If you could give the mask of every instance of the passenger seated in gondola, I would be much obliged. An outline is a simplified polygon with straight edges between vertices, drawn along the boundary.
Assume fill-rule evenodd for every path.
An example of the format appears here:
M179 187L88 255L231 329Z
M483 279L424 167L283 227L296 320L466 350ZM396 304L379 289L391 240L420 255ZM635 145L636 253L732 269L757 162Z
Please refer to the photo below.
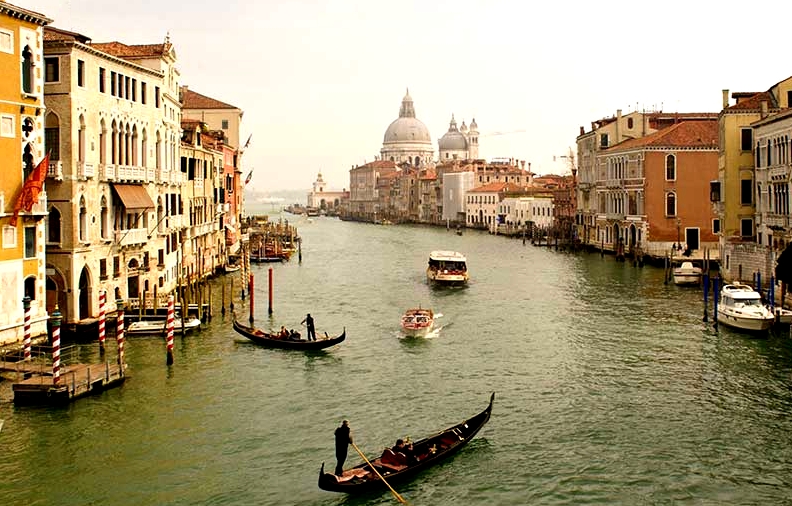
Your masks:
M279 333L279 337L282 338L287 338L289 335L289 333L285 327L286 326L282 326Z
M289 339L293 339L296 340L300 339L300 334L293 329L291 329L288 335Z

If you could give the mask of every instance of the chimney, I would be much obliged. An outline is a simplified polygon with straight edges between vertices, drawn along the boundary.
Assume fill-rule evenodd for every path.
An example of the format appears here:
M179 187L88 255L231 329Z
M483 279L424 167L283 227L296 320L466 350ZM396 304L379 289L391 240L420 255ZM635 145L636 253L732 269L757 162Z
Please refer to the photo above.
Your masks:
M760 118L763 119L767 117L768 115L768 103L765 99L760 102L761 109Z
M581 125L579 129L579 135L584 135L585 131L584 126Z
M727 89L723 89L722 92L722 108L725 109L729 107L729 90Z

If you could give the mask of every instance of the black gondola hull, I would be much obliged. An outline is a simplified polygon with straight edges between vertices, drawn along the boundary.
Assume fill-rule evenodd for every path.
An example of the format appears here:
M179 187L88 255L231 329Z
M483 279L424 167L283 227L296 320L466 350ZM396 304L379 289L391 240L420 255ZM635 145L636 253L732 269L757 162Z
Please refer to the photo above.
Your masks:
M342 342L345 340L345 328L341 335L331 338L319 339L315 341L310 341L303 339L276 338L269 334L252 327L246 326L234 320L233 327L235 331L257 344L265 347L283 349L308 350L319 350L324 349Z
M417 454L423 453L421 449L435 446L456 437L456 442L450 444L437 453L428 455L403 469L397 470L379 465L380 459L376 459L371 462L389 484L402 482L410 479L424 470L433 466L445 460L460 451L480 430L487 422L490 417L495 394L493 393L486 409L480 413L457 425L448 428L432 436L427 437L413 443ZM329 491L354 494L387 489L385 483L372 472L367 479L354 478L340 482L334 474L324 472L324 464L320 470L318 484L321 489ZM345 471L345 473L372 469L368 464L363 463Z

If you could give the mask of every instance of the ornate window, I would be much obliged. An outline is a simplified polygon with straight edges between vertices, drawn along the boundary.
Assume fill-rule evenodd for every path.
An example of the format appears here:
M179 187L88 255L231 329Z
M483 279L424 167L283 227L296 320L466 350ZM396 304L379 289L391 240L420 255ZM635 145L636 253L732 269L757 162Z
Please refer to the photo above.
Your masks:
M61 244L61 214L56 207L52 207L49 214L47 222L47 242L53 244Z
M666 180L672 181L676 179L676 158L674 154L670 154L666 156Z
M666 216L676 216L677 212L677 208L676 195L674 192L667 193L665 198L666 204Z
M33 93L33 53L29 45L26 45L22 52L21 72L22 74L22 91L25 93Z

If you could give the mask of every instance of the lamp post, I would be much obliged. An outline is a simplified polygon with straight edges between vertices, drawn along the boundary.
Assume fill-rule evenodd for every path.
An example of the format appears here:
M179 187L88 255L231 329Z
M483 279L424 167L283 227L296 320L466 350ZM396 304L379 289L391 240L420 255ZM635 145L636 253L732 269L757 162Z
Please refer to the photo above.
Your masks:
M680 232L681 220L679 217L676 219L677 229L677 249L681 249L680 236Z

